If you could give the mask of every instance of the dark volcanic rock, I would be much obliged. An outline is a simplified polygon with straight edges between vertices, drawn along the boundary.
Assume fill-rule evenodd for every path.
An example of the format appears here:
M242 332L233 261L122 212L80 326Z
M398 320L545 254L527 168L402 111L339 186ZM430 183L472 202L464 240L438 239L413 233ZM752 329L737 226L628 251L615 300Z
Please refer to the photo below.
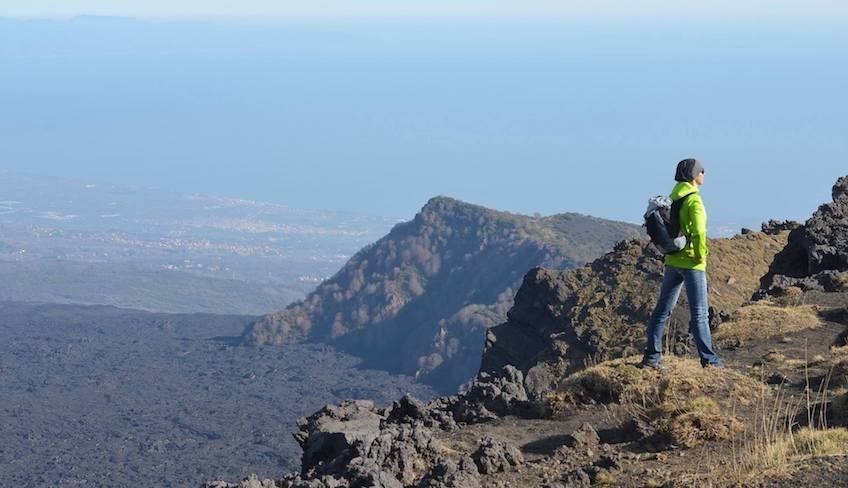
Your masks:
M582 469L578 469L568 474L565 478L565 486L573 488L588 488L592 486L592 481L588 473Z
M772 219L762 224L762 232L771 235L775 235L785 231L791 231L801 226L799 222L787 220L780 221Z
M302 468L303 473L319 468L328 472L343 466L373 443L380 433L381 415L375 410L372 402L360 401L346 402L339 406L328 406L313 415L298 422L300 429L294 436L303 449Z
M470 424L484 422L508 415L519 415L524 416L531 415L534 409L527 396L524 386L524 378L522 373L510 365L503 367L499 374L480 373L465 392L455 396L434 400L433 405L441 403L441 409L450 412L455 422Z
M710 306L708 310L709 324L711 331L718 329L723 322L725 322L729 320L731 316L727 311L723 310L718 310L716 307Z
M663 271L662 258L648 242L631 241L618 244L613 252L584 268L570 272L561 272L539 268L529 271L516 297L515 306L508 312L508 322L491 329L488 333L481 371L496 371L506 364L513 364L532 378L532 396L538 397L556 386L556 379L583 367L585 361L616 348L624 347L623 354L635 354L642 340L644 325L656 298ZM614 292L623 279L634 284L631 293L618 294ZM550 365L529 374L530 369L541 364ZM613 335L617 345L608 341ZM631 345L625 347L628 338L632 340Z
M395 401L388 414L387 421L391 423L410 423L418 421L423 421L429 418L431 412L427 405L410 395L404 395L399 401Z
M556 389L558 381L592 361L598 361L639 354L644 346L645 328L657 300L664 271L663 256L647 241L626 241L616 245L615 250L583 268L564 272L538 268L527 273L515 299L515 304L508 314L508 321L489 330L481 365L481 372L499 371L504 365L513 365L526 374L525 386L532 399L540 399L545 393ZM710 301L713 306L713 326L751 298L759 287L759 278L765 274L776 253L785 246L786 233L774 236L757 233L744 236L710 241ZM668 324L671 350L678 354L687 354L694 349L689 333L689 311L683 295Z
M513 447L485 440L473 459L449 459L443 454L448 451L435 437L436 429L452 430L460 423L466 424L483 422L511 414L525 414L532 411L523 384L523 375L515 367L507 366L497 374L480 373L464 392L453 396L439 398L426 404L406 395L387 409L378 409L370 401L348 401L336 406L328 406L298 422L300 430L293 435L303 450L301 473L287 476L271 487L286 488L341 488L366 487L397 488L407 486L438 488L453 487L461 488L479 486L479 475L475 462L484 467L485 472L500 472L523 463L522 454ZM207 483L207 488L236 488L223 482Z
M435 459L439 450L438 442L433 438L433 432L421 423L396 423L389 421L384 411L377 409L369 402L345 402L339 406L329 406L299 422L301 430L294 436L304 449L301 476L291 480L287 486L296 487L303 483L328 476L338 480L346 480L357 486L378 486L390 487L411 485L416 479ZM411 398L408 403L413 404Z
M571 447L584 450L589 449L596 449L600 442L600 437L598 433L590 423L584 423L575 431L570 435L573 439L573 444Z
M308 344L277 348L235 348L227 338L239 333L252 318L201 314L162 314L105 307L0 302L0 483L1 487L144 486L197 487L211 478L237 482L252 471L262 479L299 469L302 449L287 432L297 431L296 419L348 397L372 398L379 404L388 404L408 391L428 400L436 394L410 378L395 378L384 372L362 369L360 359L338 353L326 345Z
M487 437L481 439L479 447L471 456L477 466L478 470L481 474L490 474L510 471L516 467L524 463L524 458L520 451L514 446Z
M232 484L222 481L218 481L208 482L203 485L203 488L278 488L278 485L274 481L269 479L261 480L255 475L251 475L238 484Z
M841 273L848 270L848 177L842 177L837 181L832 190L833 201L821 206L805 224L792 230L786 248L776 256L768 274L762 279L760 296L781 294L789 287L795 286L804 290L841 291L845 281L841 279Z
M441 459L422 480L417 487L421 488L479 488L482 486L479 479L479 474L473 461L468 458L463 458L458 462L448 459Z
M548 363L541 363L530 368L525 378L525 387L529 399L534 402L542 402L546 393L554 390L560 380L566 376L564 372L554 364Z

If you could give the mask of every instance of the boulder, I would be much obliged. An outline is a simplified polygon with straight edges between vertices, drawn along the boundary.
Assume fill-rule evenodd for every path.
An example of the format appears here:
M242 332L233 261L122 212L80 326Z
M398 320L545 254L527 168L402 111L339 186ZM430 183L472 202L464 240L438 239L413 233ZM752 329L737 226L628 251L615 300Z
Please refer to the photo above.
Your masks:
M580 427L571 434L572 439L572 444L570 447L577 450L596 450L600 442L600 437L598 433L592 425L588 423L583 423Z
M203 488L278 488L278 485L274 481L269 479L261 480L254 474L252 474L238 484L232 484L222 481L214 481L208 482L203 485Z
M299 432L293 435L303 449L302 462L303 473L319 468L330 473L347 464L350 460L363 454L380 434L380 425L383 417L376 411L372 402L362 401L348 401L338 406L328 406L309 417L298 421Z
M481 440L477 449L471 456L478 469L481 474L492 474L510 471L524 463L524 458L520 451L515 447L509 444L497 441L490 437L486 437Z
M781 221L772 219L762 224L762 232L771 235L776 235L782 232L794 230L802 225L799 222L788 220Z
M443 458L436 463L429 472L418 485L418 488L479 488L482 486L479 478L479 474L473 460L469 458L462 458L457 462L447 458Z
M482 373L462 392L458 395L437 400L435 404L444 411L449 412L456 422L470 424L486 422L503 416L512 415L528 416L532 414L533 410L524 387L524 377L521 371L510 365L506 365L498 374Z

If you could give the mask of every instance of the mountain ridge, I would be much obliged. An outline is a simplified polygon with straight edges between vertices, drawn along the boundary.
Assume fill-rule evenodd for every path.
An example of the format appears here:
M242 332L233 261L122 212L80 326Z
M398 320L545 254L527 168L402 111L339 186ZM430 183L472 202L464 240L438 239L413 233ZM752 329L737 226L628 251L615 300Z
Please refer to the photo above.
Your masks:
M525 271L539 265L557 269L571 269L597 257L621 239L642 236L641 228L634 225L572 213L564 213L545 217L533 217L495 210L443 196L430 199L411 221L396 224L386 236L356 253L341 270L302 300L247 327L242 342L251 345L277 344L306 341L329 341L345 350L364 357L369 366L416 375L446 390L452 390L476 373L485 330L503 320Z

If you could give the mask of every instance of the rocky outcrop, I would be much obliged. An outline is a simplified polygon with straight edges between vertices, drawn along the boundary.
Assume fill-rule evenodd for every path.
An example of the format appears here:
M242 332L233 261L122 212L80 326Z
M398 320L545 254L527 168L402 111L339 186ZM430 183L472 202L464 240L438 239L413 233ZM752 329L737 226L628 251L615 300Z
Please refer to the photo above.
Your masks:
M364 358L367 366L415 376L447 393L452 393L476 374L486 329L504 321L522 277L527 270L542 265L552 269L570 269L596 258L613 247L618 240L642 236L639 226L573 214L533 217L510 214L440 197L431 200L412 221L397 225L387 236L356 254L337 274L323 283L304 300L252 324L244 332L243 343L251 345L277 344L308 340L330 342L336 347Z
M489 436L481 439L479 447L471 456L480 474L491 474L510 471L524 463L524 458L520 451L515 447L509 444L497 441Z
M848 284L848 237L848 175L838 179L832 190L832 202L822 205L804 225L796 227L790 234L787 246L775 259L768 273L762 280L760 297L784 294L789 287L797 287L806 291L813 290L833 292L838 291L845 291Z
M450 451L437 440L436 432L453 430L463 425L485 422L508 415L526 415L533 411L528 404L521 371L507 366L497 374L480 374L463 393L425 403L407 395L386 409L376 408L371 401L349 401L337 406L328 406L298 422L299 431L293 435L303 450L301 473L289 475L278 481L248 478L238 486L219 481L207 483L206 488L347 488L363 486L388 488L409 487L431 488L479 486L479 476L513 469L525 462L516 447L484 438L472 456L458 459L445 455Z
M801 226L799 222L788 220L778 220L772 219L763 223L761 227L762 228L762 232L771 235L776 235L786 231L790 232Z
M613 252L578 270L558 271L541 268L532 269L525 277L506 322L488 331L481 367L481 371L497 371L507 364L513 364L526 375L525 386L531 400L540 398L545 392L553 390L562 378L592 362L639 354L644 346L645 327L658 297L664 268L661 255L647 241L628 241L617 244ZM755 233L710 241L710 301L713 306L711 321L715 324L749 299L759 287L759 278L765 274L775 255L786 245L787 232L777 234ZM695 350L688 332L689 315L684 295L669 322L672 351L683 354Z
M470 458L463 458L458 461L446 458L443 458L432 468L419 484L417 488L480 488L482 487L479 477L479 472L474 463Z
M508 415L533 415L533 408L528 399L524 384L524 378L522 373L511 365L507 365L495 374L481 372L478 376L462 394L435 400L433 404L436 409L450 412L456 422L468 424L484 422Z

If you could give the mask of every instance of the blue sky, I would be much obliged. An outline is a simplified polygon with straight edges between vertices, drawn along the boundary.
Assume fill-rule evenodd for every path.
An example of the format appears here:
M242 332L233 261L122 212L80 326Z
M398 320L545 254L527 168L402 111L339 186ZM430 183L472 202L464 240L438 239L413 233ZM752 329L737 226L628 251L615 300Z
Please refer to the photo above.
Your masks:
M703 160L709 174L704 194L713 224L754 226L768 218L805 218L828 197L831 184L846 171L848 110L843 88L848 85L848 38L837 2L815 2L801 14L790 2L773 2L767 19L751 19L752 12L718 1L708 16L690 5L683 11L670 2L639 3L645 10L629 16L624 2L609 2L607 9L586 10L592 19L575 19L551 2L530 2L518 12L506 2L458 2L466 11L440 1L429 15L412 15L422 2L394 2L410 7L400 13L377 1L355 13L334 10L335 1L288 19L299 2L243 2L244 9L226 14L226 2L127 2L0 2L0 101L0 169L273 201L301 207L342 209L409 219L432 195L447 195L500 209L525 213L574 211L637 222L649 196L669 191L675 161L692 155ZM155 20L89 17L62 19L79 13L159 17ZM485 3L492 11L485 16L466 13ZM22 20L9 17L61 17L56 20Z
M144 0L1 0L0 15L15 16L72 16L84 14L176 18L229 18L276 19L298 17L328 18L387 18L410 17L418 19L424 17L441 19L491 17L516 18L543 18L575 16L679 17L758 18L784 18L795 19L802 17L831 18L848 14L848 6L840 0L747 0L743 2L732 0L642 0L637 2L627 0L343 0Z

